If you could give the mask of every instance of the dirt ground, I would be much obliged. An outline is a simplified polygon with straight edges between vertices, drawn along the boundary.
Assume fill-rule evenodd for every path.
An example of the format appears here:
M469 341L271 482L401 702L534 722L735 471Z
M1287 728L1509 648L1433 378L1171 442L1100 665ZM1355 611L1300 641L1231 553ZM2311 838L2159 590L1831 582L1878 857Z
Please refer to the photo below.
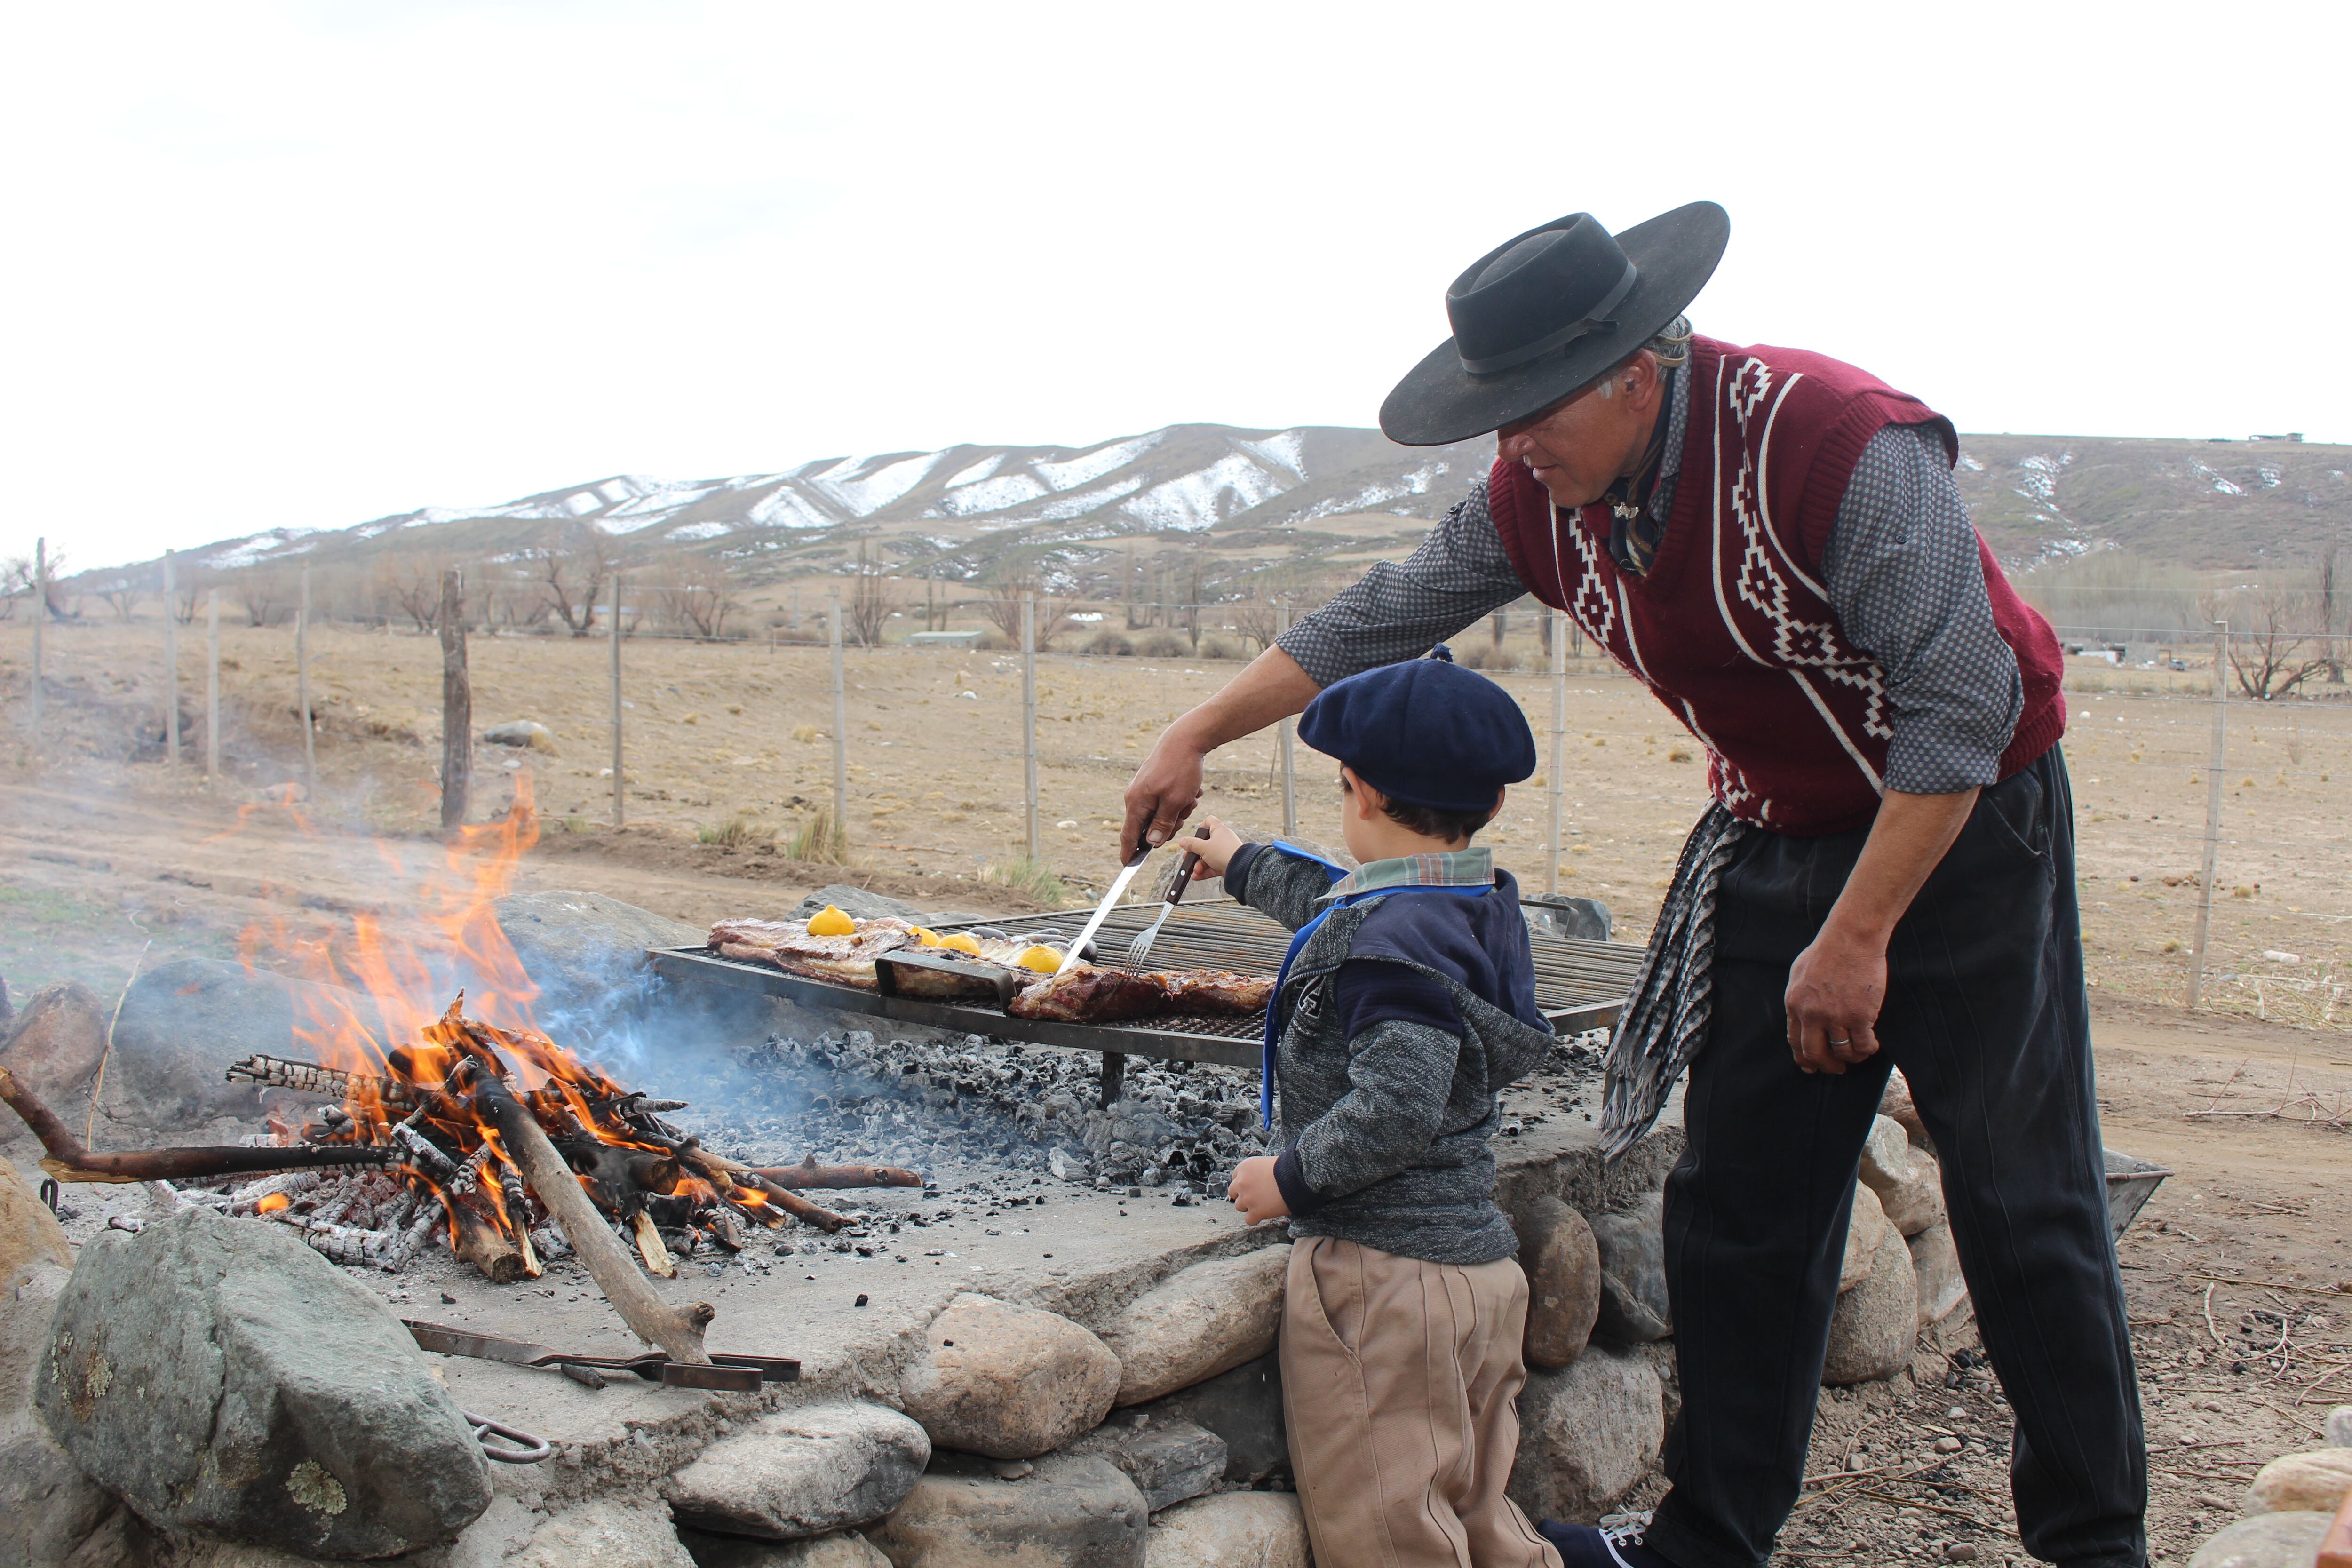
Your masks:
M2203 1011L2184 1013L2212 727L2205 676L2081 666L2069 676L2084 926L2107 1143L2175 1171L2122 1246L2149 1422L2156 1551L2175 1563L2229 1517L2259 1462L2314 1441L2328 1405L2352 1398L2352 1044L2341 1004L2352 903L2352 701L2231 705L2222 839ZM234 952L247 931L269 963L447 873L434 826L440 657L426 638L331 630L311 643L320 789L300 814L278 804L301 768L290 632L224 628L224 776L204 779L202 626L183 629L181 689L190 764L161 761L161 626L83 625L49 633L43 735L29 742L27 630L19 621L0 633L0 969L12 997L70 976L110 1000L136 961ZM851 868L792 859L789 840L832 789L831 689L824 648L633 641L625 646L626 828L613 828L605 644L478 637L470 647L477 726L533 719L554 731L554 752L479 747L473 817L499 815L528 768L544 827L512 886L600 890L690 921L779 910L821 882L849 879L942 908L1007 910L1034 907L1042 889L1015 865L1025 845L1017 657L892 649L848 654ZM1783 1542L1789 1562L1877 1560L1970 1542L1981 1562L2021 1558L2005 1496L2006 1416L1964 1327L1894 1384L1824 1398L1808 1498ZM1696 747L1637 687L1587 663L1570 677L1559 886L1612 904L1621 937L1638 941L1705 788ZM1235 665L1047 656L1039 661L1041 859L1078 886L1104 876L1124 780L1162 723L1230 676ZM1213 758L1208 808L1263 833L1282 826L1276 746L1261 735ZM1533 889L1545 883L1545 779L1516 795L1491 837L1500 859ZM1299 836L1337 840L1330 764L1300 748L1296 784ZM1501 676L1528 706L1549 761L1549 679Z

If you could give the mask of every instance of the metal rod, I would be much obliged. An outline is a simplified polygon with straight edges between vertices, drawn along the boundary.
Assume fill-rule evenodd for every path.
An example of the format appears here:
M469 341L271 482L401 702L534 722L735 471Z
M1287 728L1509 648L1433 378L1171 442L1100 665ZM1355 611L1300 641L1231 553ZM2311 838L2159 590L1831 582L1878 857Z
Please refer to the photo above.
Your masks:
M181 760L181 738L178 700L179 674L177 659L175 552L166 549L163 562L163 596L165 611L164 642L167 761L175 767Z
M206 775L208 779L217 778L220 769L220 651L218 588L207 588L206 599L207 652L206 707Z
M834 826L835 845L845 849L847 810L846 720L845 686L843 649L843 610L838 587L832 592L828 622L831 666L834 742Z
M1035 659L1035 595L1026 595L1021 603L1021 626L1023 658L1023 731L1026 854L1033 866L1040 858Z
M2217 867L2226 741L2225 737L2229 629L2227 621L2219 621L2215 637L2213 716L2210 753L2209 762L2204 847L2186 1006L2192 1011L2199 1007L2206 963L2210 921Z
M310 614L310 569L306 563L300 570L300 599L297 625L297 645L298 698L303 730L305 767L305 799L315 802L317 790L314 727L310 689L307 652L307 635Z
M1560 862L1564 854L1562 808L1564 789L1568 641L1564 626L1550 622L1568 619L1558 611L1546 610L1550 635L1552 689L1551 758L1548 782L1548 855L1544 890L1554 895L1559 891Z
M1295 724L1292 719L1286 716L1276 722L1280 769L1283 828L1285 839L1295 842L1297 835L1297 823L1296 767L1294 742ZM1288 604L1277 606L1277 637L1290 628L1292 610Z
M621 574L615 571L612 580L612 601L609 619L612 766L613 791L612 818L614 828L625 826L625 801L623 748L624 726L623 722Z
M34 578L35 596L32 624L30 731L37 748L38 743L43 717L44 653L44 626L47 612L46 538L37 538L36 563Z

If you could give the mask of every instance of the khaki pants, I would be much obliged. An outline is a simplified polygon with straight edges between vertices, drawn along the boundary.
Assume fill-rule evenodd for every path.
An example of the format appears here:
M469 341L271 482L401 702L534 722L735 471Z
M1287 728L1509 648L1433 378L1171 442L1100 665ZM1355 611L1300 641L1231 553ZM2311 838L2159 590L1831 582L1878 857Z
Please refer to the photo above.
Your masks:
M1279 1345L1288 1442L1313 1551L1319 1568L1560 1568L1560 1558L1505 1494L1519 1438L1516 1398L1527 1377L1520 1350L1528 1297L1525 1275L1512 1258L1472 1268L1423 1262L1329 1237L1305 1237L1293 1244Z

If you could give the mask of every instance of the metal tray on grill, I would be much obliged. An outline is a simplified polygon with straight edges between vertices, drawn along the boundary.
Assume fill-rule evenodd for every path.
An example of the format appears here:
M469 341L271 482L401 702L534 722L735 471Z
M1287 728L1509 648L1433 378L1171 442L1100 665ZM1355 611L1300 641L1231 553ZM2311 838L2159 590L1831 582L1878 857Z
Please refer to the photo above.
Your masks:
M1050 1046L1255 1068L1265 1026L1263 1011L1244 1017L1156 1016L1109 1024L1078 1024L1013 1017L996 1006L893 994L802 977L762 963L730 959L699 946L648 950L656 973L677 979L712 983L778 995L799 1004ZM1629 944L1572 940L1532 933L1538 1005L1562 1035L1613 1023L1630 988L1643 950ZM1161 931L1152 949L1153 968L1211 969L1266 975L1276 973L1292 933L1254 909L1229 900L1180 907ZM1158 910L1156 901L1115 909L1095 941L1105 956L1119 953ZM1065 914L1034 914L938 924L940 932L987 926L1015 937L1043 930L1070 931L1074 921Z

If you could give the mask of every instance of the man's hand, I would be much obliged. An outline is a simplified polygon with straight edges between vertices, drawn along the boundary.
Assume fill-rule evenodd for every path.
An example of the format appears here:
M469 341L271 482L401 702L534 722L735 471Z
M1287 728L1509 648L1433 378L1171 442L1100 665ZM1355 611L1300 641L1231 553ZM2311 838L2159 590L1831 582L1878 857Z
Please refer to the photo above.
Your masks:
M1170 841L1197 804L1202 791L1202 769L1207 749L1193 742L1182 732L1182 720L1163 731L1124 792L1125 821L1120 840L1126 855L1131 855L1137 847L1147 844L1155 847Z
M1860 857L1816 939L1793 963L1785 998L1789 1043L1797 1064L1803 1071L1840 1074L1877 1052L1874 1026L1886 993L1886 950L1894 930L1919 889L1966 824L1980 793L1974 789L1940 795L1886 791Z
M1289 1212L1275 1176L1276 1157L1257 1156L1240 1162L1228 1185L1228 1196L1247 1224L1255 1224L1288 1215Z
M1116 858L1124 863L1139 846L1157 847L1171 841L1200 800L1203 760L1217 748L1302 710L1320 689L1286 651L1272 646L1207 700L1178 718L1160 735L1124 793L1125 816Z
M1789 1042L1798 1065L1805 1071L1838 1075L1877 1052L1874 1025L1885 998L1886 969L1885 943L1851 936L1832 925L1828 925L1793 963L1786 996Z

